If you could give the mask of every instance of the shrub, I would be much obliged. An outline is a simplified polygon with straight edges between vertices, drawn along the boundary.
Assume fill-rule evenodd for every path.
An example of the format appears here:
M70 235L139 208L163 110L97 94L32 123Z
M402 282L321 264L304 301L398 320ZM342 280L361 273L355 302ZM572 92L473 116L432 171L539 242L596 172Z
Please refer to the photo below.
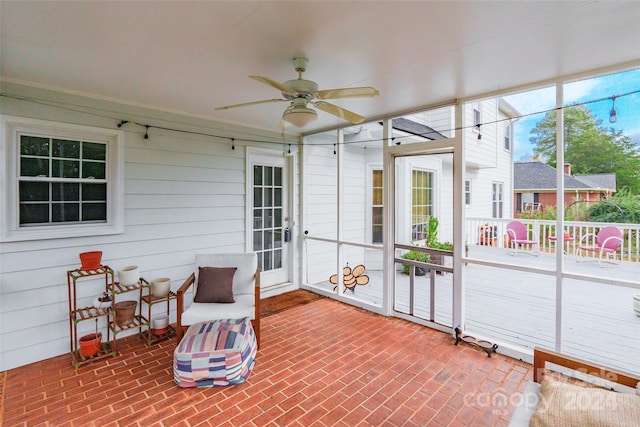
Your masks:
M429 254L421 252L415 251L409 251L401 256L401 258L409 260L424 262L429 262L430 258ZM406 275L410 273L410 265L403 264L403 271Z

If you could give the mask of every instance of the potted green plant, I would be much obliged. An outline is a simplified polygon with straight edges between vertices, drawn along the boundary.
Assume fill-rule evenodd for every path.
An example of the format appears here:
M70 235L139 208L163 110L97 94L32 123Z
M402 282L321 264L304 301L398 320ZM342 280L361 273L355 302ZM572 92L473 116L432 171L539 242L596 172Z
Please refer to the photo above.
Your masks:
M424 262L430 262L430 258L429 254L423 252L415 251L410 251L402 255L403 260L404 259L417 261ZM424 276L427 269L423 267L415 267L415 276ZM404 274L410 274L410 265L404 263L403 269Z

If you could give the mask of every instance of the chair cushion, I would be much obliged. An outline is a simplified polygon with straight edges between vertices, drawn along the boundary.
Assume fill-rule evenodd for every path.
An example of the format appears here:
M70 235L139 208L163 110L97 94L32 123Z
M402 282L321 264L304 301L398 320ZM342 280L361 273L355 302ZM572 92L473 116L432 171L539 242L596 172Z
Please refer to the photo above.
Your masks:
M212 320L242 318L247 317L253 320L255 317L255 299L254 295L236 295L234 296L235 304L215 303L192 303L183 313L181 319L181 324L185 326Z
M201 303L234 303L233 288L232 290L233 278L237 268L233 267L199 267L199 275L198 279L199 283L194 300L194 302Z
M235 299L239 294L254 295L254 291L255 282L254 278L257 268L257 255L254 253L226 253L222 254L195 254L195 263L196 267L236 267L237 270L233 278L233 292ZM198 285L196 280L196 290ZM198 274L198 268L195 273Z
M174 351L174 379L180 387L207 387L233 385L244 383L249 376L253 368L257 351L257 343L254 331L248 318L242 319L229 319L198 323L190 327L183 338Z
M529 425L533 427L594 426L601 427L618 426L616 427L636 426L640 417L640 397L630 393L621 393L598 388L587 388L554 380L544 379L541 386L541 402L532 417Z

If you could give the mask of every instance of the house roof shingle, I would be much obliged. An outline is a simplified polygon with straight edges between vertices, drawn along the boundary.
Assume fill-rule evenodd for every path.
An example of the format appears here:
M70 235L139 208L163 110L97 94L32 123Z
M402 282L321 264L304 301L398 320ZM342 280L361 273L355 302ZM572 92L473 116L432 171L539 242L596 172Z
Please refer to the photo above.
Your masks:
M514 190L531 190L536 189L541 190L545 189L556 190L556 169L549 165L539 162L516 162L514 165ZM564 174L564 183L565 189L606 190L615 191L616 187L616 176L612 173L606 174L573 175Z

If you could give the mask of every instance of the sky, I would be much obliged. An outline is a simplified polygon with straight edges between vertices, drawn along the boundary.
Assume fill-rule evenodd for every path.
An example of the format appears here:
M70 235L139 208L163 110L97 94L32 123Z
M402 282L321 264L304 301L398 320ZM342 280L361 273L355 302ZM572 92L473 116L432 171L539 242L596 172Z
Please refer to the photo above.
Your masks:
M592 101L607 98L598 102L591 102L586 105L592 112L596 118L602 120L601 126L611 127L621 131L640 147L640 93L620 97L616 99L615 106L617 113L617 123L609 123L609 115L613 103L610 97L640 90L640 69L633 70L564 84L564 105ZM520 118L514 125L514 161L530 160L533 154L533 148L529 140L531 130L544 118L545 113L538 113L555 107L555 85L541 89L507 96L503 97L523 115L532 114L532 115Z

